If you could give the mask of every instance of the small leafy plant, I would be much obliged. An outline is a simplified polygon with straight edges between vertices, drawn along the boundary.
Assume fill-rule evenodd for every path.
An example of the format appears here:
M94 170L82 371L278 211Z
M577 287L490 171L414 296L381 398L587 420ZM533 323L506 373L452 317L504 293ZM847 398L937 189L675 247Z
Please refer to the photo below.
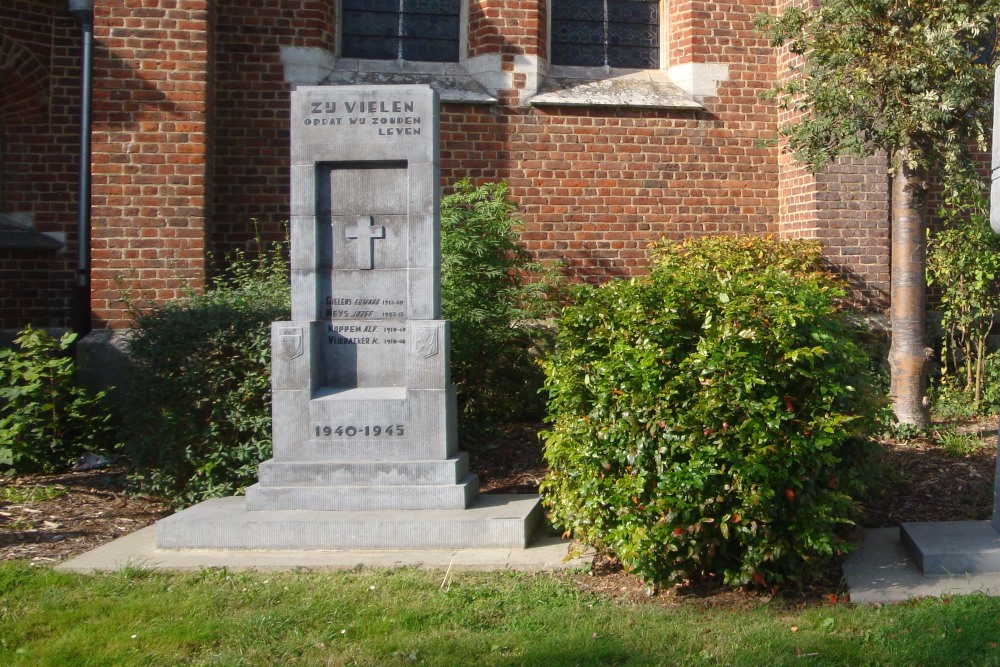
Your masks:
M58 341L44 331L28 327L15 339L16 349L0 349L0 465L19 472L52 471L64 468L83 453L108 451L115 444L109 413L103 406L104 392L90 394L75 382L75 365L69 351L76 338L75 333L65 333Z
M730 585L775 586L816 577L830 559L847 549L836 531L850 521L872 465L875 446L867 434L876 432L881 403L870 389L869 365L852 329L835 305L845 293L820 269L819 244L743 238L709 238L657 245L650 277L580 288L560 320L553 354L545 361L549 429L545 434L545 457L551 469L541 488L555 524L573 536L615 554L627 568L651 583L718 577Z

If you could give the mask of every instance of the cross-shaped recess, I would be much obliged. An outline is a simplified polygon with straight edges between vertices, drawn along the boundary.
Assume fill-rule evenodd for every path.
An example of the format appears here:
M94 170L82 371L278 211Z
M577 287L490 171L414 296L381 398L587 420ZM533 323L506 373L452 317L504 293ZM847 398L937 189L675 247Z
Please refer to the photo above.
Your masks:
M355 251L357 264L356 268L360 270L369 270L374 268L374 239L384 239L386 235L385 227L375 225L373 216L363 216L358 219L356 226L345 229L345 235L347 239L358 240Z

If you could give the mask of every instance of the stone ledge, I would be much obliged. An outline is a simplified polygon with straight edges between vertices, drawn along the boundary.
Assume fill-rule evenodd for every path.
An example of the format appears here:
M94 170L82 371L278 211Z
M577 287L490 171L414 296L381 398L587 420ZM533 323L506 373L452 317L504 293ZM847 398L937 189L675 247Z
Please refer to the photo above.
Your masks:
M542 85L538 94L529 100L529 104L536 106L581 106L598 107L603 106L697 111L705 109L686 92L668 80L664 74L658 71L638 71L606 76L597 71L591 72L586 71L570 76L559 76L559 72L552 72Z
M200 549L158 549L155 545L155 526L149 526L55 566L55 570L80 573L112 572L131 567L170 571L196 571L208 568L226 568L233 571L244 570L260 571L301 570L322 571L362 567L379 568L413 567L430 570L479 571L552 571L587 568L594 558L594 550L582 551L571 542L551 534L542 535L526 549L358 550L314 550L248 551Z
M375 550L450 549L523 549L529 545L542 520L542 510L538 495L482 495L465 510L426 510L312 511L306 510L248 511L244 497L231 497L205 501L156 523L157 547L161 549L304 550L331 550L352 549Z

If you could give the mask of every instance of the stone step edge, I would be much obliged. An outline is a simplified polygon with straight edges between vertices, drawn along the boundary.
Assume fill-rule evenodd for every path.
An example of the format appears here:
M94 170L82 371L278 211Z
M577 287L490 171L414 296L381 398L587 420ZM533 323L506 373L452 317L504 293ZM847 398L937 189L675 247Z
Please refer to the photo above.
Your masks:
M273 486L253 485L246 490L247 511L309 510L314 511L406 510L432 510L465 509L478 495L478 476L470 474L457 484L390 486Z
M469 474L468 456L461 452L458 456L441 460L395 461L278 461L270 460L262 462L258 468L258 481L263 486L290 486L297 487L320 486L420 486L458 484Z
M465 510L418 510L412 511L376 510L340 512L290 510L267 512L248 512L242 497L220 498L206 501L156 523L157 549L276 550L347 550L400 551L426 549L524 549L530 544L543 520L543 512L538 495L492 494L479 496L474 504Z

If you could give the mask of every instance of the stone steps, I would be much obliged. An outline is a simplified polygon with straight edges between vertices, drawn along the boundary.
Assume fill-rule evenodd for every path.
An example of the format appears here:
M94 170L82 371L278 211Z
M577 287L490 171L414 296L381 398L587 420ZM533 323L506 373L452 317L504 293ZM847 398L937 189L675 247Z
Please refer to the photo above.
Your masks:
M156 523L157 548L164 549L309 550L345 550L350 549L384 551L427 549L524 549L544 516L537 495L480 495L468 508L459 510L417 510L401 512L395 510L335 512L299 510L267 511L247 511L243 497L222 498L206 501Z

